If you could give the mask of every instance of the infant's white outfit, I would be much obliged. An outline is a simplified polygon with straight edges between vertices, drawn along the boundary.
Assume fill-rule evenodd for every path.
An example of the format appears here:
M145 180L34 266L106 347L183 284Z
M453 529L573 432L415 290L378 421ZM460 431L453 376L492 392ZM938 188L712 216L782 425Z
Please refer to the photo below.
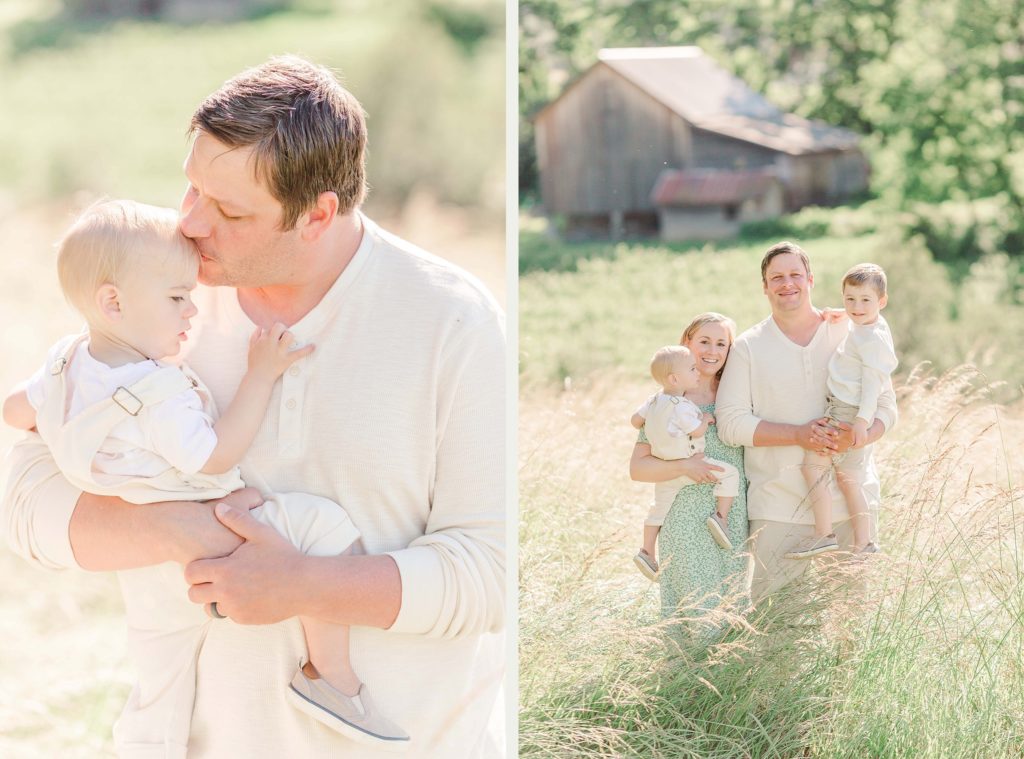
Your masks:
M136 505L171 500L199 501L222 497L244 485L237 467L223 474L211 475L200 472L218 442L212 424L216 412L208 390L189 369L150 360L111 368L89 354L87 334L67 336L52 348L44 365L29 381L26 395L37 413L37 428L65 477L76 487L95 494L117 496ZM185 759L196 689L196 661L211 621L199 606L189 602L181 565L168 563L118 573L126 607L128 648L140 676L113 731L119 757L132 759ZM346 512L334 501L304 493L271 494L258 483L249 483L263 491L264 505L250 512L261 522L271 525L307 555L339 555L360 536ZM214 623L235 624L226 619Z
M703 423L703 412L691 401L685 397L659 392L643 403L636 413L645 420L645 433L654 457L666 460L685 459L705 450L704 436L693 437L689 435ZM661 526L681 487L698 484L689 477L682 476L672 480L655 483L655 500L645 521L646 526ZM715 497L734 497L738 495L739 473L735 466L717 459L705 458L706 462L721 467L724 471L714 473L718 480L713 489Z

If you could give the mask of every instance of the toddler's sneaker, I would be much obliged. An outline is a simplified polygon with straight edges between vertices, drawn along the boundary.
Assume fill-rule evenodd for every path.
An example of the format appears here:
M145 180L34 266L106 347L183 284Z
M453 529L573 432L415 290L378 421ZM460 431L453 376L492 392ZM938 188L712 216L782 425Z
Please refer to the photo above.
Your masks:
M856 553L857 556L866 556L872 554L880 553L881 550L877 544L870 540L863 548L859 549Z
M824 553L838 550L838 545L836 537L834 533L825 536L808 538L800 542L795 549L785 554L785 558L792 559L808 559L814 556Z
M714 540L721 548L731 550L733 546L727 534L727 523L716 511L706 519L706 524L710 533Z
M286 691L286 695L293 706L335 731L357 742L390 751L403 751L408 747L409 737L407 733L377 711L368 694L365 684L361 685L358 693L353 696L347 696L332 686L324 678L310 678L300 668Z
M642 548L634 557L634 563L643 575L650 581L655 582L658 580L659 566L658 562L644 550Z

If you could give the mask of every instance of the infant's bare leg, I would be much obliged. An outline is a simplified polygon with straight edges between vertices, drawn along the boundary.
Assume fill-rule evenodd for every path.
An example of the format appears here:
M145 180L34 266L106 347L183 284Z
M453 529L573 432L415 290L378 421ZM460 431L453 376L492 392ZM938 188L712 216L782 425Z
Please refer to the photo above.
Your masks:
M299 617L306 638L309 660L303 669L306 675L312 678L322 677L336 689L349 696L355 696L359 691L361 682L351 666L349 650L349 626L336 624L313 618ZM357 554L362 553L361 542L358 540L340 555Z
M718 496L716 499L716 506L718 515L724 520L728 520L728 515L734 500L734 496Z
M855 551L864 548L870 540L870 519L868 511L868 505L862 487L859 469L853 470L843 468L842 463L837 466L837 484L845 499L850 516L854 534L854 545Z
M832 534L832 525L831 512L832 508L831 497L828 486L828 479L829 471L832 465L831 457L811 451L805 451L803 464L801 470L809 491L808 496L810 500L815 521L815 536L820 537Z
M653 558L656 554L656 543L661 527L660 525L653 525L645 524L643 531L643 551Z

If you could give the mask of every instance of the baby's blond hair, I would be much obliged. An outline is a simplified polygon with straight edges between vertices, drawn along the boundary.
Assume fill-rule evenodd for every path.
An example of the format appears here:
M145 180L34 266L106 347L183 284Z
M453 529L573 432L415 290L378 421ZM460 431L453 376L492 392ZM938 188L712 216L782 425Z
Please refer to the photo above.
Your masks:
M66 299L82 316L91 321L96 312L95 294L105 284L119 285L123 283L126 274L136 271L144 263L152 263L155 256L164 255L168 265L189 267L194 273L200 264L195 246L178 230L178 216L176 211L126 200L108 200L95 203L84 211L66 233L58 245L57 269L61 287Z
M678 345L669 345L661 348L656 351L651 360L650 367L651 374L655 381L664 387L673 369L674 363L678 358L690 355L689 349L684 346Z

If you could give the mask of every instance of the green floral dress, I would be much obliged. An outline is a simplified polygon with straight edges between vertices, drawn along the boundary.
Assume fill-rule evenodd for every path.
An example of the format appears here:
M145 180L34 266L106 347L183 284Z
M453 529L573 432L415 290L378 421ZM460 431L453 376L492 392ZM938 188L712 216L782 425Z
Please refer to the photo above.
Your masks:
M747 483L743 473L743 447L726 446L717 435L717 426L711 424L705 434L705 456L735 465L740 473L739 494L734 501L728 517L728 535L734 547L732 551L720 548L714 541L706 525L706 520L714 510L715 502L712 484L687 486L680 489L666 518L658 537L658 560L661 567L660 584L662 616L670 619L682 606L690 618L697 609L709 610L718 606L722 598L746 590L749 556L746 550L748 527L746 496ZM715 404L700 406L702 411L714 414ZM641 430L639 442L648 443L646 436Z

